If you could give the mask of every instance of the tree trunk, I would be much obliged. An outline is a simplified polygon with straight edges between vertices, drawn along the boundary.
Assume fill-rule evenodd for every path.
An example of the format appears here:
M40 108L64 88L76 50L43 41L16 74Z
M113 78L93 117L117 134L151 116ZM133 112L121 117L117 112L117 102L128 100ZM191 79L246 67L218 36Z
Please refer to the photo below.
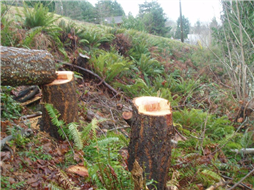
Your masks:
M133 166L135 159L142 168L143 168L146 181L152 179L157 181L156 186L158 190L164 190L166 187L167 178L169 170L171 158L171 138L174 132L173 127L172 114L171 110L170 105L167 100L161 98L155 97L140 97L133 100L133 113L132 118L127 119L130 124L131 122L131 131L130 142L128 148L129 155L128 160L128 167L129 171L133 172ZM151 185L148 189L153 188Z
M1 85L19 86L20 85L39 85L51 83L57 77L55 71L55 65L53 56L47 51L43 50L31 50L22 48L8 47L0 46L1 50Z
M78 120L78 112L77 99L76 90L75 86L74 73L70 71L57 71L58 78L54 81L52 83L48 84L42 86L42 98L43 104L46 103L52 104L54 108L58 110L58 112L62 115L57 119L61 120L64 120L65 123L68 124L72 122L77 122ZM54 137L59 140L65 140L59 135L58 131L58 127L52 124L51 119L49 115L44 106L43 105L42 112L42 122L40 128L42 130L47 132L51 135L50 136Z

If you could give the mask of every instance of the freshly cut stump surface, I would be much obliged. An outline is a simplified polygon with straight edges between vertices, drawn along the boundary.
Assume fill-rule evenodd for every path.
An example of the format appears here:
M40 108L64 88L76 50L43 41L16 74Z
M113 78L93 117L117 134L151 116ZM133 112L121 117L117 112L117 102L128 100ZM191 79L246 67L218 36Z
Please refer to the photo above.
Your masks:
M51 83L42 86L42 100L43 104L48 103L48 104L52 104L54 108L58 110L58 112L62 115L57 119L61 120L64 120L66 124L73 122L77 122L78 120L78 112L77 99L75 83L74 77L74 73L70 71L57 71L56 73L58 78ZM59 135L58 131L58 127L52 124L51 119L44 106L42 106L42 123L40 127L41 130L44 131L48 132L52 137L54 137L59 140L63 140L63 138Z
M129 171L133 172L133 166L135 159L142 168L144 172L144 177L146 177L146 181L152 179L158 182L156 185L157 189L165 189L168 178L168 174L170 165L171 157L171 139L174 131L173 128L172 112L171 110L170 103L165 99L157 97L144 96L142 97L134 98L132 108L133 106L133 111L132 118L128 118L127 121L131 125L131 129L130 142L128 148L129 155L128 160L128 167ZM135 188L136 187L141 186L135 184ZM151 185L148 189L153 188Z

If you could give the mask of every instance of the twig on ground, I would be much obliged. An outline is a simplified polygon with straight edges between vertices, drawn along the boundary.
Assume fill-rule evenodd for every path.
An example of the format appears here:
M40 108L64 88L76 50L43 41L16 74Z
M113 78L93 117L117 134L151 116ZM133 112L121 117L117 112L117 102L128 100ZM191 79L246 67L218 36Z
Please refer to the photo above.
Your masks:
M231 183L233 180L233 178L227 176L221 175L223 178L230 180ZM240 185L247 189L251 190L253 189L249 187L242 183L239 183L239 185Z
M69 63L63 62L60 60L56 60L58 61L65 65L79 69L92 75L101 81L102 83L103 84L113 92L116 94L114 95L119 95L119 92L116 90L101 78L100 76L93 72L89 70L79 66L74 65ZM125 100L128 100L126 101L130 102L132 101L128 98L124 96Z
M248 174L235 184L235 185L228 189L226 190L231 190L238 186L238 185L248 177L254 172L254 167Z
M221 181L213 185L206 189L207 190L214 190L221 186L225 186L232 181Z

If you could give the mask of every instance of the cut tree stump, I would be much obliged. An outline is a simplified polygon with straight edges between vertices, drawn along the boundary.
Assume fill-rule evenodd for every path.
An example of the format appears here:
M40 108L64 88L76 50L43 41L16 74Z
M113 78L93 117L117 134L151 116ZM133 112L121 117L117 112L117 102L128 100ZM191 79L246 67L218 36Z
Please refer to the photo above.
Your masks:
M1 85L17 86L24 85L41 85L50 83L55 80L57 76L55 72L55 64L53 56L47 51L43 50L32 50L21 48L10 47L0 46L1 52Z
M66 124L68 124L72 122L77 122L78 120L78 110L76 90L74 77L74 73L70 71L57 71L56 73L58 77L52 83L48 84L42 86L42 100L43 104L48 103L48 104L52 104L54 108L58 110L58 112L62 115L57 119L61 120L64 120ZM51 119L49 115L44 106L42 106L42 122L40 126L40 129L49 133L51 135L50 136L54 137L59 140L65 140L59 135L58 131L58 127L52 124Z
M129 171L133 172L133 167L135 159L145 172L143 174L147 181L152 179L158 182L155 185L158 190L164 190L166 187L166 183L168 179L168 175L171 159L171 139L174 133L172 117L172 112L170 107L170 103L166 100L158 97L153 97L146 96L142 97L134 98L132 108L133 106L133 112L131 116L131 114L123 115L131 126L131 130L130 141L128 148L129 155L128 160L128 167ZM149 189L154 188L150 184Z

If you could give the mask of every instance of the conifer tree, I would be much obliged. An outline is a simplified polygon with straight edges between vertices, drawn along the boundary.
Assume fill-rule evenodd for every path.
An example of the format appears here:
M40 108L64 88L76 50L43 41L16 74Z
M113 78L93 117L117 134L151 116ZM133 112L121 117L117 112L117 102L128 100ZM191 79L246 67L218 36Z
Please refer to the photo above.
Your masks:
M183 28L183 37L186 38L190 31L190 23L187 17L186 19L183 14L182 18ZM180 16L177 20L177 27L176 31L175 36L176 39L180 39L181 37L181 29Z
M164 12L162 8L159 3L154 1L152 2L146 2L142 4L139 5L139 17L141 17L143 21L147 31L152 34L163 36L165 36L165 34L169 32L170 28L166 27L165 24L167 20Z

